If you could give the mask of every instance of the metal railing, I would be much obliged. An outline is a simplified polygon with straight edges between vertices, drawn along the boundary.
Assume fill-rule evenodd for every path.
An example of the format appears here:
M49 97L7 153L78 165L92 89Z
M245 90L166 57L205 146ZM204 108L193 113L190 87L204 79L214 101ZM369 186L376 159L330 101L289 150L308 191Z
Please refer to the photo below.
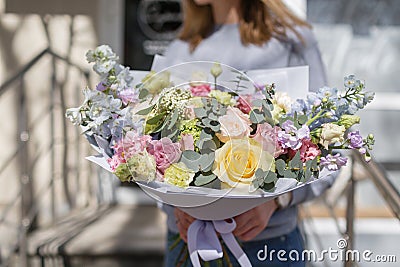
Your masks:
M354 229L357 207L355 198L357 186L360 182L372 182L387 206L392 213L394 218L397 218L400 222L400 193L390 180L385 169L380 164L373 160L367 163L359 152L354 151L348 155L349 157L348 165L342 170L332 189L325 194L322 199L324 205L327 209L329 213L329 217L333 219L338 233L347 243L343 254L346 255L355 249L355 239L356 235ZM340 224L339 217L336 213L335 208L340 199L344 197L346 201L346 208L344 216L345 222L345 228ZM307 207L302 207L305 218L311 221L312 225L315 225L312 214ZM344 263L344 267L359 266L358 262L353 261L352 257L346 257ZM322 251L322 241L319 236L310 229L312 238L314 238L319 249ZM324 262L324 266L330 266L329 262ZM400 170L398 164L395 170Z
M20 222L17 228L18 237L7 251L18 252L18 266L29 266L27 256L27 234L37 227L36 219L39 213L41 205L45 200L46 193L50 195L50 212L51 222L55 222L60 215L57 211L56 203L61 191L65 200L63 210L73 210L77 205L76 200L77 194L84 190L85 199L94 199L95 206L97 197L95 190L80 189L81 172L80 155L86 146L79 143L80 135L77 129L68 123L64 116L67 106L66 89L71 83L70 73L77 74L78 78L76 92L79 92L82 87L90 84L90 72L73 63L70 58L73 37L73 17L71 23L71 40L65 57L58 54L49 46L35 56L14 75L5 81L0 87L0 99L6 92L14 93L17 101L16 109L17 113L17 146L0 165L0 179L10 178L4 175L9 167L13 162L19 167L15 171L19 177L19 188L11 201L2 208L0 215L0 226L15 227L8 219L12 213L17 211L20 215ZM49 96L49 104L37 103L29 103L28 99L27 74L34 69L39 70L43 61L50 59ZM39 188L35 188L35 181L39 178L34 177L34 171L42 159L49 155L49 180ZM50 141L41 149L36 149L34 141L40 142L42 140L34 140L35 132L44 129L38 129L37 124L45 119L49 119L48 137ZM43 108L34 119L29 108L33 105ZM0 253L0 266L8 266L12 258L2 259ZM42 22L50 44L50 37L48 33L47 21L44 17ZM76 164L72 166L69 162L71 152L75 153ZM81 101L79 94L75 94L74 105L79 105ZM72 178L75 186L71 188ZM75 134L71 137L71 128ZM65 68L60 70L60 65Z

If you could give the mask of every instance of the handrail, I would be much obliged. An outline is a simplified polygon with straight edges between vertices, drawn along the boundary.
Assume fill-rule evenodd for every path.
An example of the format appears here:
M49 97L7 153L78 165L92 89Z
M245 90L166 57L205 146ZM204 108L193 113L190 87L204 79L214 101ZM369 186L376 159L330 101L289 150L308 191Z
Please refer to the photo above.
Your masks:
M373 181L380 194L384 199L387 204L396 217L400 220L400 194L399 192L387 176L385 171L376 161L372 160L368 163L364 160L361 154L357 152L353 153L354 158L365 170L369 174L369 178Z
M1 98L2 94L8 90L12 84L18 80L34 66L35 66L38 61L46 55L48 54L56 58L77 69L84 75L87 80L89 76L89 72L78 65L72 62L68 59L56 53L49 47L47 47L39 53L27 63L26 63L24 67L14 75L7 80L2 84L0 86L0 96Z

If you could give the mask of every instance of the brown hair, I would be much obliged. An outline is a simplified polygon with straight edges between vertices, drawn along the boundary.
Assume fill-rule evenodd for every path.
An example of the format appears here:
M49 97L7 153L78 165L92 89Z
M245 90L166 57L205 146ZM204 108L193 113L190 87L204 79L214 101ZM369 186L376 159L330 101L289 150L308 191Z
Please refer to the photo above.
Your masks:
M303 42L301 35L295 30L295 26L302 26L311 27L307 22L299 18L291 12L281 0L241 0L240 9L240 13L239 29L242 43L246 45L250 44L261 45L273 38L286 39L286 33L287 29L294 32L299 39ZM202 40L212 33L215 24L213 18L211 5L206 5L202 6L198 5L192 0L185 0L183 6L185 17L182 29L179 35L179 39L189 42L191 51L193 51Z

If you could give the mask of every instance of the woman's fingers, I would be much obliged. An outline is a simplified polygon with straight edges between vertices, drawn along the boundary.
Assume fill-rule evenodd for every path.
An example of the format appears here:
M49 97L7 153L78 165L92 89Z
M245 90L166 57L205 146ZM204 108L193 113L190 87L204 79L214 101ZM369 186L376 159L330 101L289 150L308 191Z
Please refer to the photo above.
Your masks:
M174 209L174 214L176 219L176 223L181 237L186 243L187 241L187 232L189 227L195 219L196 218L194 218L181 210L177 208Z

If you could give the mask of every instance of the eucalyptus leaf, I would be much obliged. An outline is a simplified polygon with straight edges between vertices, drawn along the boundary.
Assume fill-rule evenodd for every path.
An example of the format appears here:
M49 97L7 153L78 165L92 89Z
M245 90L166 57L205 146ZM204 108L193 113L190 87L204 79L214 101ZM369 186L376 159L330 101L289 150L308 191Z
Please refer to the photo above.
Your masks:
M163 121L162 119L165 117L166 113L164 112L162 113L161 113L147 120L146 123L150 125L159 125L161 121Z
M175 125L178 119L179 115L179 114L178 110L174 110L174 112L172 114L171 118L169 122L169 124L167 128L170 129L172 129Z
M284 173L284 177L287 178L292 178L296 179L297 178L297 174L294 172L290 170L285 170Z
M268 192L272 192L276 189L275 184L276 183L264 183L263 188L263 190Z
M194 108L194 111L197 118L200 118L207 117L207 113L205 109L203 108Z
M284 175L284 171L286 168L286 164L284 160L280 159L279 159L275 161L275 166L278 173L282 176Z
M260 111L256 110L252 110L250 113L250 118L251 122L256 124L260 124L265 121L265 118L263 114L260 114Z
M293 169L297 169L297 170L302 168L303 167L303 163L302 163L300 155L300 151L297 151L297 152L290 162L289 163L289 168Z
M138 115L147 115L152 111L155 106L155 105L156 104L152 105L144 109L137 112L135 113Z
M207 175L203 173L201 174L195 178L194 183L197 186L203 186L212 182L216 179L217 179L217 176L212 173Z
M275 172L269 171L264 180L264 183L268 183L266 184L276 182L278 178L277 179L277 174Z
M304 125L308 120L308 119L307 115L303 114L299 116L298 115L298 120L299 124Z
M143 99L147 97L149 95L149 91L147 89L143 88L142 88L139 93L139 99Z

